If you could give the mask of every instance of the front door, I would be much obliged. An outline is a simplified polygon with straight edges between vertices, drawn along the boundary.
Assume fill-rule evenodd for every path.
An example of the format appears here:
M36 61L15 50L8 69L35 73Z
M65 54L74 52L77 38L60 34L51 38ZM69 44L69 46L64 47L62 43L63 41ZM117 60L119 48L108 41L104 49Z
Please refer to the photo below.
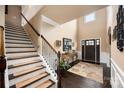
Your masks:
M95 40L93 39L91 40L85 40L85 61L88 61L95 62Z
M82 60L85 61L93 62L98 63L100 62L100 40L98 39L89 39L87 40L82 40Z

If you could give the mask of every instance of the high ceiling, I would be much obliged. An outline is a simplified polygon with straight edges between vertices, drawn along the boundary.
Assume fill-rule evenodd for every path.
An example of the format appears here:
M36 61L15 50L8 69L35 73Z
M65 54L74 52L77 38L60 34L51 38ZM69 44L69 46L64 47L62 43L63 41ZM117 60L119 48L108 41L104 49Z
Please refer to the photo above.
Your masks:
M40 12L41 15L43 15L52 20L58 24L62 24L64 23L80 17L81 16L85 15L92 12L97 11L97 10L108 6L106 5L38 5L40 6L36 5L24 5L26 6L22 6L22 12L26 17L29 20L37 14L37 12Z
M48 6L44 6L44 8L42 10L42 14L50 18L56 22L60 24L62 24L69 21L79 17L85 15L89 13L105 7L107 6L105 5L46 5Z

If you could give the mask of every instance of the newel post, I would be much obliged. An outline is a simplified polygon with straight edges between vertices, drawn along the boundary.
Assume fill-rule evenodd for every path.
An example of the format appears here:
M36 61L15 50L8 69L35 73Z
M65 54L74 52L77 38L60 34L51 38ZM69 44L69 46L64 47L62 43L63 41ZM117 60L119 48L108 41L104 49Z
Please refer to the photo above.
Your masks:
M2 26L0 26L0 88L4 88L5 87L5 83L4 80L5 82L4 78L6 66L6 62L4 50L4 27Z
M58 82L58 88L61 88L61 75L60 70L60 66L61 54L59 50L58 53L58 61L57 70Z

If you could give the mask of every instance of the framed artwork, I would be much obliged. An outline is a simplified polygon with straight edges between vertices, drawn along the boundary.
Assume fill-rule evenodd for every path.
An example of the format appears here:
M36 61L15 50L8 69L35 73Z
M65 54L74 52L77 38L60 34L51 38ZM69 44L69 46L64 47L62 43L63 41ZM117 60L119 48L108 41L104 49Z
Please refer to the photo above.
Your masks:
M63 51L67 51L72 50L72 39L67 38L63 38Z

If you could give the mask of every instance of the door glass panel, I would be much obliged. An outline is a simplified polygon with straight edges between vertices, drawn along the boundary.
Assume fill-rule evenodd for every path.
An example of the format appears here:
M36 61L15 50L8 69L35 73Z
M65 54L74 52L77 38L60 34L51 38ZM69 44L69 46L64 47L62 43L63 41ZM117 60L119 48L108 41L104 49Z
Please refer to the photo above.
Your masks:
M92 45L90 43L92 42L90 41L89 40L89 45Z
M100 41L98 39L96 44L99 45Z
M92 41L92 45L94 45L94 41Z
M89 45L89 41L86 41L86 45Z
M92 41L90 41L90 45L92 45Z
M83 46L85 42L83 41L85 40L82 40L82 44Z

